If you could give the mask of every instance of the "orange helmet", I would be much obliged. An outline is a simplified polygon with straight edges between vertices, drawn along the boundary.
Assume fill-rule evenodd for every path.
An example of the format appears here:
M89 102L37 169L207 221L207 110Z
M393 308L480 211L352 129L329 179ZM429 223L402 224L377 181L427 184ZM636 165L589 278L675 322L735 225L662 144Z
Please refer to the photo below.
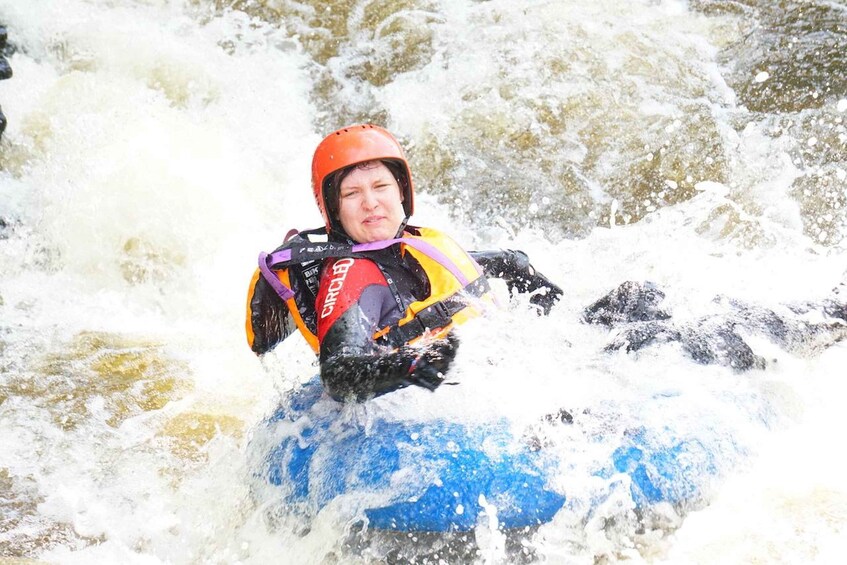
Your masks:
M330 216L326 200L329 176L335 172L352 165L375 160L385 160L397 163L406 178L400 180L399 184L403 193L403 207L407 218L413 214L413 200L414 192L411 172L402 149L396 139L387 130L374 125L364 124L346 127L330 134L316 147L312 162L312 187L316 202L325 222L328 232L338 225Z

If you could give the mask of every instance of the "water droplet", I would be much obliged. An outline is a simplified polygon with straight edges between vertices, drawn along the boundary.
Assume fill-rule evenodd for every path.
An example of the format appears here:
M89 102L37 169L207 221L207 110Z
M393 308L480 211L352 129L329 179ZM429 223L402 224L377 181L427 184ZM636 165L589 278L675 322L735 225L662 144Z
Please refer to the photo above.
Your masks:
M768 72L764 71L762 71L757 74L754 80L758 83L762 83L768 80L770 76Z

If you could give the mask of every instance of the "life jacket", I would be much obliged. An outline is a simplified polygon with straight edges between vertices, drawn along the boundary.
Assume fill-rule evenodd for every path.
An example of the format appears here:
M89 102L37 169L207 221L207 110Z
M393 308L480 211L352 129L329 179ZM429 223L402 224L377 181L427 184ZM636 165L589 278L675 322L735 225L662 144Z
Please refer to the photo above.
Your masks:
M259 257L259 266L252 278L248 294L246 328L248 343L256 354L268 352L297 328L317 355L320 347L317 335L317 313L315 307L323 260L329 258L363 258L379 262L381 258L375 252L399 244L402 252L408 252L422 267L429 281L430 295L409 305L397 323L379 329L373 336L376 342L396 348L414 342L426 334L438 337L445 335L452 327L480 314L479 306L468 300L475 297L489 302L493 301L487 280L478 264L449 237L434 229L408 226L401 238L358 244L312 240L327 233L324 228L300 232L290 231L283 245L270 254L262 253Z

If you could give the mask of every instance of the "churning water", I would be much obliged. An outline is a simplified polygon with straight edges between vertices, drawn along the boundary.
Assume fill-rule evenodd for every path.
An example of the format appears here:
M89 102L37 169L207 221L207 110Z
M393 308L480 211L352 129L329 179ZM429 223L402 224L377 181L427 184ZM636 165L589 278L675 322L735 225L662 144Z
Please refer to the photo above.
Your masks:
M10 123L0 144L0 562L123 563L356 563L389 559L509 561L699 563L757 562L836 563L847 550L847 485L842 447L845 345L784 351L760 335L748 338L768 367L740 373L725 367L697 365L672 343L633 354L602 352L609 332L578 322L582 308L624 280L653 280L665 288L675 320L695 320L720 308L712 297L723 294L779 310L784 303L826 298L847 271L847 8L841 0L474 1L470 0L0 0L0 23L9 29L12 79L0 83L0 103ZM549 318L537 318L522 296L462 331L463 345L451 378L462 384L435 392L403 391L403 411L475 422L501 414L526 427L560 407L599 414L582 429L549 431L552 448L585 434L608 438L562 468L578 469L606 456L629 421L661 429L668 425L718 446L728 438L745 448L696 505L637 515L620 488L599 504L584 503L606 488L580 473L562 473L556 486L572 501L548 524L512 539L482 527L462 540L365 542L330 509L307 528L251 496L250 432L288 389L317 372L306 345L294 338L260 361L249 352L242 332L246 287L259 251L274 248L290 227L307 228L320 223L309 191L310 150L330 130L359 121L379 122L397 134L408 149L419 192L415 222L447 230L468 248L518 247L565 290L565 298Z

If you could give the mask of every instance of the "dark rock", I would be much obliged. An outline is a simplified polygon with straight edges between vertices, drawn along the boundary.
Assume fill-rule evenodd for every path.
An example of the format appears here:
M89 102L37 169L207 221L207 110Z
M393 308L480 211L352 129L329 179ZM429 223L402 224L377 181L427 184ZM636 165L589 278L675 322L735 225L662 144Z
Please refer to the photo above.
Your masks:
M618 330L605 348L606 351L614 351L622 349L628 352L636 351L656 343L663 343L681 340L681 333L669 323L658 321L651 322L634 322L618 328Z
M708 320L703 320L687 329L682 334L681 342L685 351L697 362L703 364L718 364L730 367L738 371L743 371L755 368L762 369L766 366L766 361L761 357L755 354L752 349L736 331L735 325L722 319L713 324Z
M664 292L651 282L640 282L627 281L585 309L583 313L583 320L588 323L604 325L608 327L621 323L666 320L671 316L659 307L665 296Z
M821 301L800 304L786 305L787 312L779 312L756 305L735 301L730 302L733 310L732 318L735 324L747 333L764 335L785 350L800 355L810 355L839 341L847 339L847 327L844 323L847 318L847 305L838 296ZM828 318L821 321L815 320L821 313Z
M826 315L830 317L842 320L847 322L847 304L831 299L826 299L823 304L823 310Z
M5 57L0 56L0 80L8 79L12 77L13 73L12 69Z
M13 75L12 70L6 58L16 51L15 45L7 43L8 37L8 33L6 27L0 24L0 80L7 79Z
M789 113L818 108L847 91L847 33L843 5L825 0L784 0L779 2L767 1L741 2L747 5L752 29L743 40L724 50L720 57L735 69L726 80L747 108L752 111L773 113L785 112ZM756 74L766 71L770 78L761 82L755 80Z
M738 371L765 367L765 360L754 353L752 349L735 330L735 325L727 320L703 318L693 324L680 328L664 321L641 322L629 323L622 325L604 349L608 351L624 350L628 352L634 352L655 344L677 342L682 346L682 350L698 364L717 364L730 367Z
M550 424L560 423L567 424L572 424L574 419L570 411L569 411L561 407L558 411L545 415L543 418L544 421Z
M723 365L738 371L765 368L766 360L754 352L743 336L748 335L764 336L785 350L798 355L810 355L847 338L847 306L838 286L832 297L822 301L783 306L774 309L723 297L716 298L715 302L726 307L725 313L703 317L693 320L675 322L658 306L666 295L652 283L640 283L629 281L621 285L587 308L583 313L583 321L613 328L614 332L604 350L634 352L656 344L667 343L679 343L683 351L697 363ZM824 314L828 319L821 321L810 321L809 313Z
M13 74L12 69L7 60L6 56L14 52L14 46L7 44L8 34L6 27L0 24L0 80L11 78ZM6 118L0 107L0 136L2 136L7 124Z

